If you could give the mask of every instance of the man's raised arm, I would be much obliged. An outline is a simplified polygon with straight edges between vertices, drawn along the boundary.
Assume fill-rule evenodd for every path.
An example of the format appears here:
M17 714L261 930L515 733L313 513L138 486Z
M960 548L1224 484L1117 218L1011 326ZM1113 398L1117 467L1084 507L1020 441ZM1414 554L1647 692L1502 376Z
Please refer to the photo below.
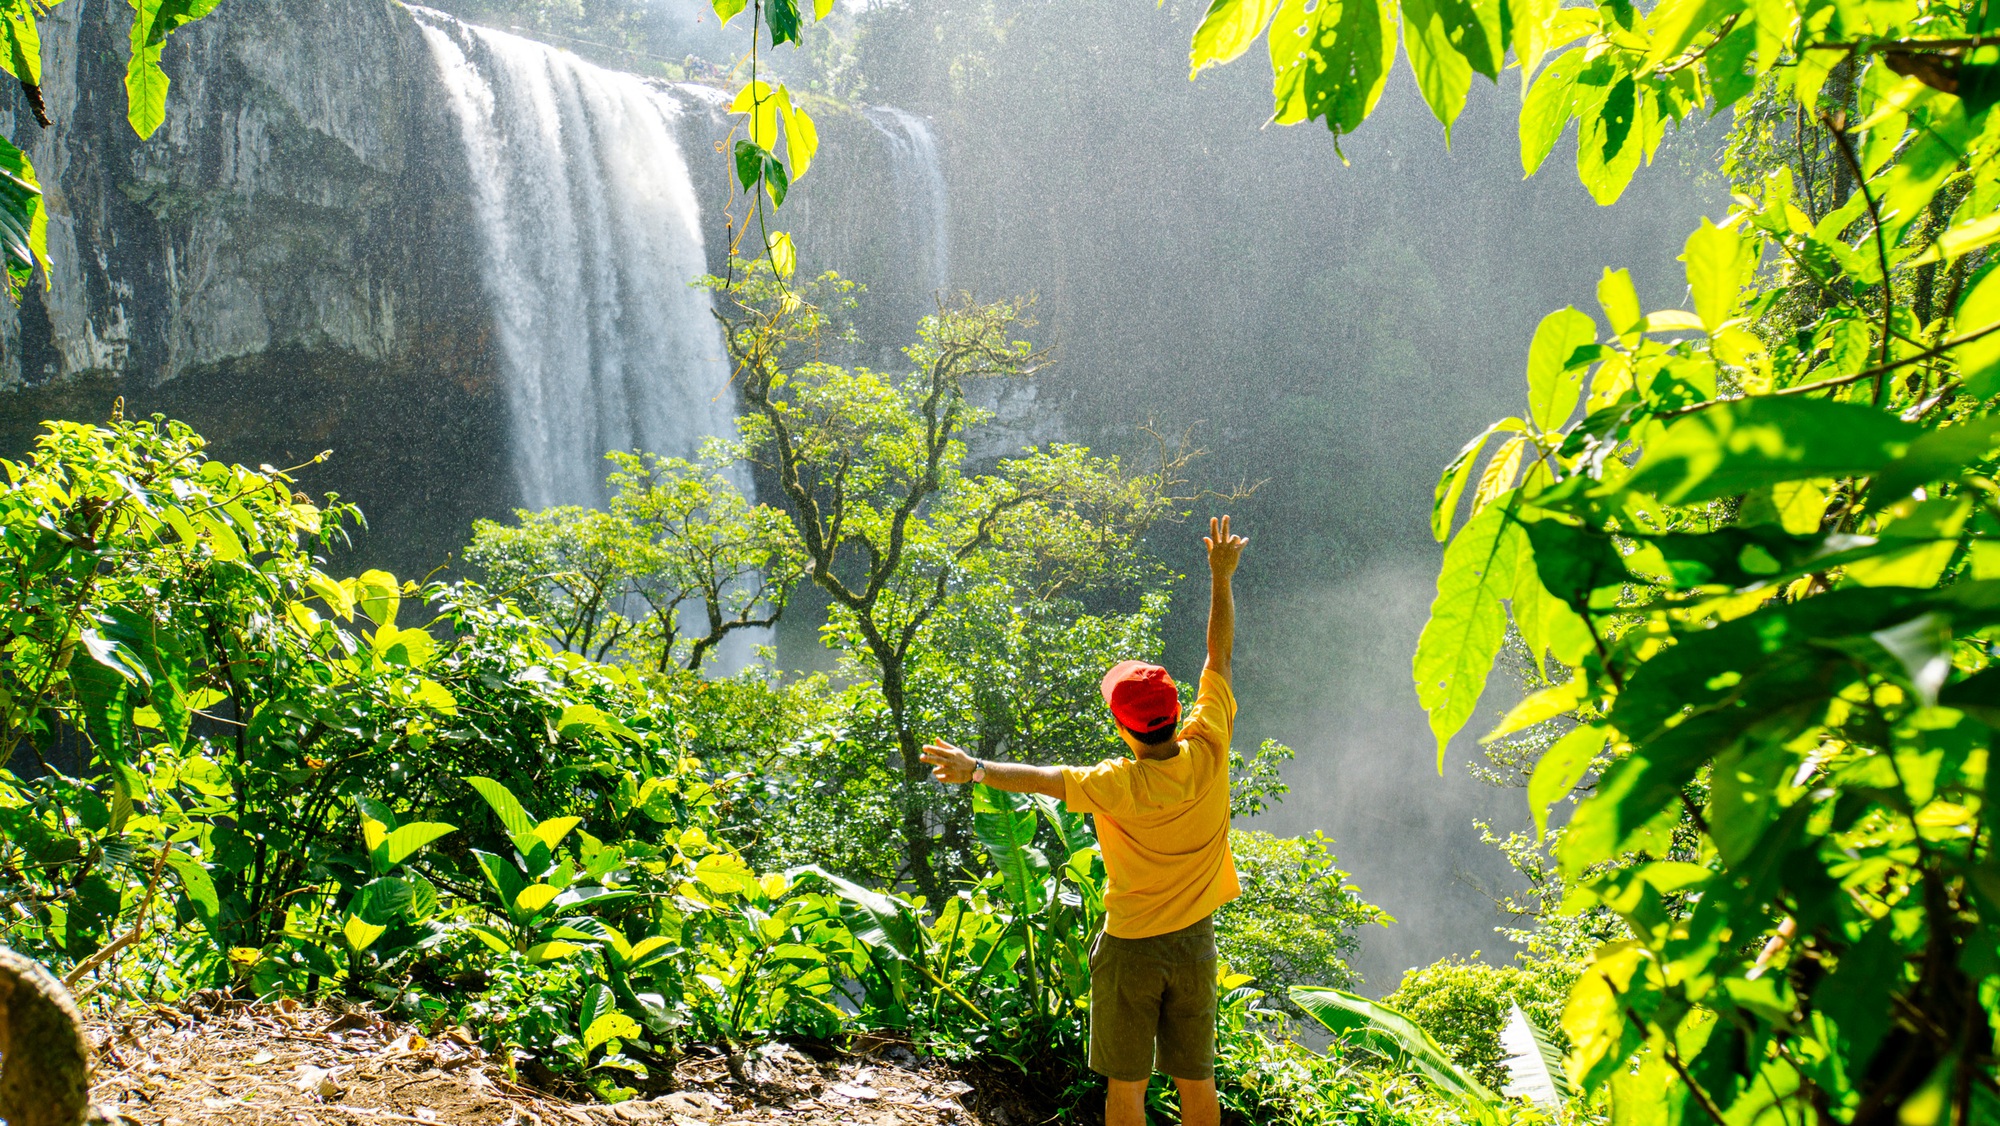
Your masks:
M1231 517L1211 518L1211 535L1204 538L1211 572L1211 602L1207 634L1207 669L1214 672L1226 682L1231 680L1235 620L1232 579L1247 539L1231 533Z
M1058 800L1065 799L1064 778L1060 768L977 760L953 745L938 740L922 749L921 758L932 766L934 778L939 782L959 784L975 781L975 771L980 774L978 780L989 786L1009 792L1043 794Z

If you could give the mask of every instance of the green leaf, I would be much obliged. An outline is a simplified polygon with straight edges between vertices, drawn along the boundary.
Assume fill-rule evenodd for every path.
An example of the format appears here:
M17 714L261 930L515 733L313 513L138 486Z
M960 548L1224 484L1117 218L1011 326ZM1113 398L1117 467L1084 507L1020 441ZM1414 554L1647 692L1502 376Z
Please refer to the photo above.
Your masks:
M789 42L799 42L802 21L796 0L763 0L763 9L774 47Z
M1630 477L1621 486L1625 492L1648 492L1671 504L1695 503L1785 481L1870 475L1900 457L1923 432L1921 428L1866 406L1799 397L1764 396L1719 402L1674 421L1648 448Z
M381 570L367 570L355 580L355 600L362 613L376 626L393 625L400 606L400 585L393 575Z
M1434 491L1431 525L1434 536L1440 543L1448 539L1459 501L1475 467L1477 454L1490 437L1503 432L1526 433L1526 425L1521 420L1511 417L1495 423L1465 445L1443 472Z
M586 1052L593 1051L614 1039L630 1039L638 1037L642 1031L641 1027L636 1021L620 1012L612 1011L597 1017L584 1030L583 1041Z
M1596 323L1591 317L1570 306L1549 314L1539 323L1530 346L1526 372L1531 421L1544 433L1560 430L1569 420L1581 398L1582 382L1587 363L1571 363L1577 350L1596 343Z
M1033 843L1037 820L1034 807L1025 796L981 785L973 787L973 826L975 835L986 849L996 871L1000 872L1009 900L1024 913L1039 911L1046 899L1046 883L1050 868L1047 858Z
M1463 528L1447 547L1429 618L1421 634L1413 662L1413 675L1420 704L1426 709L1438 747L1438 767L1441 773L1448 742L1472 715L1506 633L1507 616L1502 601L1512 590L1519 531L1513 517L1513 503L1495 503L1483 510Z
M693 874L696 881L709 890L723 894L741 895L758 890L757 874L739 857L732 853L713 853L701 858L696 864Z
M1608 733L1601 728L1586 726L1574 729L1548 749L1536 763L1528 788L1528 803L1535 825L1537 842L1545 838L1550 807L1570 793L1587 772L1591 763L1607 741Z
M1737 231L1729 227L1718 227L1705 217L1699 228L1688 237L1680 259L1684 264L1693 304L1705 330L1712 336L1717 334L1735 307L1751 267L1745 253L1746 246Z
M1454 1061L1414 1020L1396 1009L1336 989L1296 985L1287 991L1293 1003L1337 1035L1358 1034L1372 1046L1409 1062L1443 1093L1468 1104L1497 1107L1502 1100Z
M395 829L389 832L380 850L380 857L389 869L402 864L426 845L456 830L455 826L443 823L423 822L414 822Z
M583 820L578 816L564 816L545 820L537 824L531 831L532 835L552 851Z
M307 589L320 599L330 612L345 621L352 621L355 608L354 594L347 586L317 570L312 570L306 580Z
M590 948L563 941L546 941L531 945L525 952L525 956L531 963L540 964L573 956Z
M1448 146L1452 125L1463 108L1469 89L1473 67L1452 41L1454 31L1464 34L1465 26L1452 20L1463 6L1447 0L1403 0L1401 6L1404 28L1404 50L1421 94L1436 118L1443 125Z
M522 876L513 863L494 854L477 849L470 849L471 854L504 906L512 906L525 885Z
M712 0L711 6L720 23L727 24L747 7L748 0Z
M595 1022L607 1014L616 1012L616 1000L610 988L603 983L592 984L586 991L579 1010L578 1021L580 1027L587 1029Z
M893 959L913 961L923 959L930 947L929 936L916 912L906 901L886 893L868 889L815 866L803 866L786 871L787 878L814 877L827 884L841 900L849 933L858 941Z
M495 780L480 776L470 776L466 780L485 800L495 813L506 832L510 835L533 832L537 823L508 788Z
M1518 119L1518 132L1524 176L1532 176L1547 159L1575 111L1577 82L1586 54L1581 49L1565 52L1546 68L1531 86Z
M0 30L6 38L5 50L0 52L0 68L27 86L39 86L42 81L39 34L36 18L37 12L34 3L15 0L7 4Z
M160 847L169 848L167 863L173 870L180 883L184 897L196 916L211 933L215 933L219 923L221 908L220 898L211 874L205 865L188 855L163 843Z
M220 0L128 0L134 12L130 33L130 55L125 82L128 96L128 120L140 138L148 138L163 123L169 79L159 64L167 37L181 27L205 16L214 10Z
M387 927L367 922L358 916L349 916L343 925L342 932L350 947L357 953L364 951L383 934L387 932Z
M1985 335L1952 350L1968 395L1976 399L1984 399L2000 392L2000 327L2000 290L2000 268L1989 268L1968 290L1957 307L1951 338L1960 339L1985 331Z
M1190 80L1208 66L1228 63L1241 56L1264 30L1280 6L1279 0L1213 0L1192 38L1190 50Z
M1606 86L1592 85L1585 80L1592 76L1586 71L1578 76L1576 115L1579 121L1577 172L1580 180L1598 204L1606 206L1616 202L1637 171L1645 148L1645 138L1656 122L1657 108L1650 86L1639 87L1631 75L1618 76Z
M1396 20L1392 5L1370 2L1331 3L1321 0L1285 0L1270 24L1267 40L1273 74L1274 120L1282 125L1321 119L1336 136L1352 132L1372 113L1382 94L1394 60L1397 39Z
M29 158L4 137L0 137L0 251L4 251L10 291L17 299L32 275L37 262L47 264L47 217L43 195ZM45 268L44 280L47 285L48 276Z
M1607 318L1612 334L1629 346L1637 342L1643 326L1644 314L1629 270L1612 270L1606 267L1596 289L1598 300Z

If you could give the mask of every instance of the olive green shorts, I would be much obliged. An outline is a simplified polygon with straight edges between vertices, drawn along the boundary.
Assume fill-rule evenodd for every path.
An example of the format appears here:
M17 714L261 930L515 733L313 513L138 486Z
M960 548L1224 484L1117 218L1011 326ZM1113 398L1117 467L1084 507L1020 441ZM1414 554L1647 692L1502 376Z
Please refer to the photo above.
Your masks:
M1089 1065L1095 1072L1120 1081L1145 1081L1156 1068L1174 1078L1198 1080L1212 1078L1217 1010L1216 951L1211 918L1180 930L1139 939L1123 939L1101 933L1090 955L1091 981Z

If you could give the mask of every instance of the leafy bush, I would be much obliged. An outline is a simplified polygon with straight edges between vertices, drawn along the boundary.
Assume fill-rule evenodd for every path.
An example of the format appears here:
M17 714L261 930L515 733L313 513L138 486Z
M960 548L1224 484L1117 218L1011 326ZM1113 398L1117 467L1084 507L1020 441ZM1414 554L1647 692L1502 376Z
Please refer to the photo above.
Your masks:
M1216 925L1219 954L1234 970L1249 975L1263 991L1282 999L1290 986L1312 983L1348 988L1357 982L1345 959L1356 947L1355 929L1369 925L1385 925L1393 921L1383 910L1365 902L1337 864L1328 838L1317 832L1308 837L1282 838L1260 831L1232 830L1230 842L1242 888L1241 897L1217 910ZM1287 999L1279 1007L1297 1016L1299 1012Z
M1505 1086L1509 1078L1501 1063L1507 1054L1501 1046L1500 1035L1515 1004L1562 1049L1568 1047L1560 1032L1561 1012L1576 974L1559 967L1545 971L1516 966L1496 967L1478 961L1477 952L1470 958L1450 958L1406 971L1396 991L1383 998L1383 1003L1408 1015L1461 1065L1496 1091Z

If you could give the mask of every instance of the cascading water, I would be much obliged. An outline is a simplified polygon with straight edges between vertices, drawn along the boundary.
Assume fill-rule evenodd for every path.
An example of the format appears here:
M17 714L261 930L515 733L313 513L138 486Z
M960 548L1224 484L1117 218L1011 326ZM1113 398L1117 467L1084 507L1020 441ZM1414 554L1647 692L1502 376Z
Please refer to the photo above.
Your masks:
M891 177L902 230L908 233L911 258L904 268L914 290L921 286L919 316L933 312L936 296L948 290L950 278L950 256L947 189L936 142L926 119L895 107L875 107L866 111L867 119L884 138L889 153Z
M630 75L607 71L530 40L462 23L443 13L412 7L437 66L461 132L484 250L482 280L493 310L511 418L514 469L523 505L601 504L606 450L635 448L670 456L692 456L705 436L726 432L731 422L723 344L706 294L688 284L707 270L696 197L677 135L679 108L671 96Z

